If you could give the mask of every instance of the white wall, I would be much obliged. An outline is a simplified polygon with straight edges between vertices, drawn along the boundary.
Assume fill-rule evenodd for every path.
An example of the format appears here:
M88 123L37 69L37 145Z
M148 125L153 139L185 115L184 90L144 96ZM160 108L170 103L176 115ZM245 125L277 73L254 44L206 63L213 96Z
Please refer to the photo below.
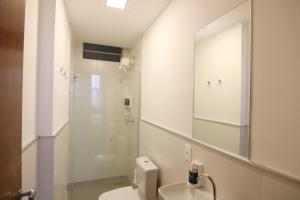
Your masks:
M198 12L197 7L203 7L206 3L199 1L194 5L185 1L175 1L171 3L164 12L144 34L143 39L143 55L141 79L142 79L141 90L141 99L143 103L141 105L141 118L148 120L190 136L192 135L192 121L191 119L193 107L192 103L193 91L193 68L194 42L194 34L197 29L196 23L189 18L191 13L199 13L193 17L200 19L204 12ZM194 26L194 31L186 28L190 26ZM223 6L220 3L220 8ZM176 4L182 4L177 6Z
M296 0L288 0L283 3L278 0L274 1L266 0L262 1L256 0L254 3L254 12L253 19L254 23L253 32L253 50L252 91L252 123L251 128L252 146L251 150L252 154L252 159L256 161L300 177L300 168L299 145L300 137L299 130L300 108L300 83L299 85L300 63L299 55L300 49L300 21L295 19L300 19L300 2ZM269 24L266 28L265 24Z
M37 131L39 136L54 136L61 127L68 121L69 105L69 79L71 48L71 41L72 35L63 0L41 0L40 3L39 35L38 46L39 53L38 58L38 74L37 119Z
M69 124L67 124L60 132L57 136L54 141L54 169L53 176L54 182L53 180L54 190L54 200L67 200L68 194L67 188L68 180L68 174L69 168L68 164L69 154Z
M63 0L57 0L56 3L55 28L54 53L53 81L53 131L55 132L63 126L69 119L69 82L70 80L69 75L70 71L71 47L71 38L72 36L70 27L65 7ZM61 68L63 68L64 72L60 72ZM65 76L61 73L66 73Z
M63 0L54 0L52 10L41 10L41 12L55 13L54 20L53 29L49 30L49 34L53 34L54 38L53 38L50 51L53 51L53 60L51 60L52 65L48 66L47 71L49 70L52 75L51 85L49 85L48 95L53 97L47 102L51 105L42 105L43 107L47 106L51 107L41 113L52 117L50 123L46 122L49 126L46 132L40 132L41 137L39 145L40 152L39 153L39 188L41 191L40 198L45 199L66 200L67 198L68 169L69 129L68 123L69 117L69 79L71 52L71 47L72 35L65 7ZM49 166L45 166L44 162L48 162ZM45 161L49 155L50 160ZM47 75L42 72L42 77ZM50 183L51 187L44 183ZM48 48L44 44L43 48ZM62 71L60 70L62 66Z
M185 144L188 143L192 144L193 158L194 159L204 163L204 171L212 176L216 180L218 199L223 200L299 200L300 194L299 184L289 180L258 169L244 162L219 153L216 151L202 146L182 137L150 124L142 121L140 124L140 155L149 157L159 168L159 184L160 186L187 180L189 166L188 162L184 161L184 152ZM211 187L209 183L206 183L209 189Z
M62 174L66 174L67 162L64 162L67 158L66 154L69 152L62 149L68 145L66 138L63 145L58 145L52 141L57 141L53 136L61 132L60 128L68 121L68 80L59 74L54 66L64 65L67 71L70 64L70 44L71 32L65 10L63 0L40 0L26 0L25 27L24 52L23 95L22 132L22 188L26 190L33 187L39 189L39 198L45 200L53 197L54 191L56 199L66 199L66 189L67 181ZM51 136L45 140L51 141L48 145L36 136ZM54 172L59 178L54 179L55 176ZM64 155L63 159L57 159ZM54 159L50 158L52 154ZM52 186L48 184L46 183L52 183Z
M39 0L39 6L38 43L38 72L37 77L38 81L37 88L37 115L36 120L37 136L51 136L53 133L53 79L54 47L55 24L56 4L56 0Z
M38 153L37 151L38 159L38 178L37 183L38 195L38 199L43 200L67 200L68 169L69 141L69 124L67 124L61 128L55 137L41 137L38 142Z
M25 0L25 20L24 43L23 68L23 86L22 109L22 189L26 190L37 187L37 144L35 141L36 137L36 118L37 78L37 60L38 50L37 48L38 34L39 0Z
M36 105L37 71L37 55L38 51L37 47L38 33L38 14L39 0L26 0L25 5L25 20L24 43L23 68L23 83L22 112L22 145L23 147L30 142L36 138Z
M294 21L299 17L300 2L293 0L284 1L253 0L253 55L252 88L251 159L262 164L299 176L300 170L299 147L299 134L297 122L299 118L300 100L297 74L299 74L299 60L297 56L300 46L299 34L300 30L299 23ZM186 136L191 136L192 125L193 83L193 67L194 34L200 27L225 13L243 1L230 0L218 1L193 0L189 1L179 0L173 0L162 14L144 34L142 77L142 101L141 118L179 133ZM226 156L215 151L193 143L193 158L205 163L205 170L215 178L219 191L219 198L224 200L255 199L265 200L270 199L283 199L296 200L300 198L299 183L285 179L254 167L248 164ZM187 179L188 164L184 161L184 143L191 141L145 121L140 122L140 154L148 156L160 167L159 173L162 185Z
M22 190L24 191L28 190L32 188L37 188L37 155L38 157L37 150L37 142L35 142L28 147L22 150Z

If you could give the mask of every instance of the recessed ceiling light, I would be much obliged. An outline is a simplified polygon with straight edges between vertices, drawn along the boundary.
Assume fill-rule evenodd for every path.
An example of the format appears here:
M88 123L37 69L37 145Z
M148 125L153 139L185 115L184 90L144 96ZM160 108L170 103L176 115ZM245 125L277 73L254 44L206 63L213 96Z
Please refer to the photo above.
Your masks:
M126 5L127 1L128 0L107 0L106 3L107 6L110 7L122 9L124 9Z

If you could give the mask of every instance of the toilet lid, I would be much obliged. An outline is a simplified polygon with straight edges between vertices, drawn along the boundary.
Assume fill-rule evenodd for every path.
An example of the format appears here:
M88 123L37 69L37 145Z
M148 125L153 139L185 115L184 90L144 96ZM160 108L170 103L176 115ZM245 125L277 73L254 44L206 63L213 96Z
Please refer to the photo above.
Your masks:
M119 199L126 200L141 200L138 194L138 193L137 189L133 189L130 185L129 187L124 187L109 191L104 193L99 196L98 200L121 200Z

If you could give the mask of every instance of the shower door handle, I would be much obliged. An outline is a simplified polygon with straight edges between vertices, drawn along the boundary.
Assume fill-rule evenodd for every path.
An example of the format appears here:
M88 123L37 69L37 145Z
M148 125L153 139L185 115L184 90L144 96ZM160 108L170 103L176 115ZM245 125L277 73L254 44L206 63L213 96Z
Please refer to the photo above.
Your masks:
M28 197L28 200L35 200L36 195L37 193L36 189L32 188L34 189L30 189L29 191L23 192L20 190L18 194L19 200L22 200L23 197Z

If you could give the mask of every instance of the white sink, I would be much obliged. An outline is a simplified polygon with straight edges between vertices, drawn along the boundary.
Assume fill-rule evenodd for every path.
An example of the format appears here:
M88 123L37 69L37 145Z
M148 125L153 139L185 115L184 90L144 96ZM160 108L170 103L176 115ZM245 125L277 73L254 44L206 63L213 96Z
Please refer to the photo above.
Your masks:
M188 185L186 182L179 182L181 183L177 183L164 186L159 188L158 190L159 196L159 200L209 200L213 199L213 196L203 189L201 188L197 188L189 186Z

